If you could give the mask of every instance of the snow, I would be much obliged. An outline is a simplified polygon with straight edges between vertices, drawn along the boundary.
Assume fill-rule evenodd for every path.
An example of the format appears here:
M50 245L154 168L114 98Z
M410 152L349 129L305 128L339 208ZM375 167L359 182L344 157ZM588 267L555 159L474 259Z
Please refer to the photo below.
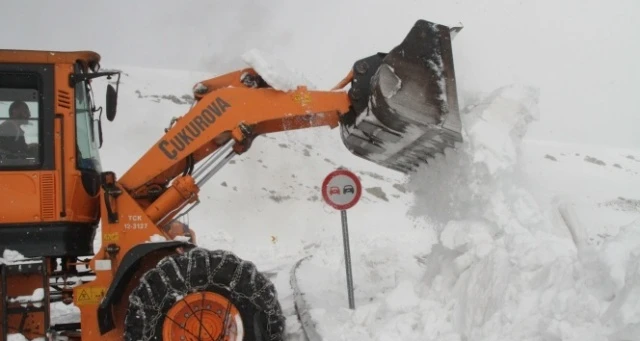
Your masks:
M418 240L425 248L420 256L421 269L410 263L411 255L417 252L400 240L388 241L383 249L367 243L369 252L384 260L368 267L356 260L359 307L353 314L339 306L345 297L335 291L341 287L341 264L336 264L337 249L332 255L316 254L310 265L302 265L298 273L301 290L312 307L311 312L324 337L333 340L431 339L435 337L454 340L609 340L640 335L640 310L635 299L640 292L637 273L640 248L639 220L599 246L589 244L586 232L569 205L556 207L565 218L563 225L555 225L547 219L533 197L518 179L522 142L528 124L538 117L537 106L538 92L528 87L510 86L498 90L463 114L464 144L410 178L407 186L416 197L410 214L429 220L438 238ZM378 277L375 273L387 273L386 281ZM449 317L434 321L434 316ZM633 275L624 278L626 270Z
M19 252L14 250L9 249L5 249L1 258L0 259L0 264L9 264L17 262L24 259L26 258Z
M174 237L174 240L179 241L188 242L190 241L190 237L184 236L178 236Z
M42 301L45 297L44 288L38 288L34 290L33 295L25 295L21 296L13 297L8 301L12 303L16 302L26 307L30 303L37 307L42 307Z
M528 123L537 117L537 92L528 88L510 87L494 94L463 116L465 143L455 152L450 153L429 169L424 169L411 178L409 188L414 188L417 197L411 213L431 218L440 233L439 240L425 260L432 267L423 284L430 288L423 297L437 299L452 308L452 326L462 339L485 340L515 339L522 340L603 340L616 339L623 335L640 335L640 309L628 303L624 293L640 285L637 278L630 276L625 280L607 269L628 270L635 274L638 270L637 259L629 257L632 249L640 250L640 236L622 232L613 239L605 241L600 247L590 245L582 225L567 206L557 207L565 217L563 226L547 220L530 193L517 179L521 143ZM619 244L619 237L634 245L613 255L611 245ZM429 196L433 191L447 195ZM628 323L611 323L616 319ZM640 227L637 221L631 228Z
M150 46L123 50L124 61L134 63L134 54L146 63L173 63L172 67L194 66L196 58L206 59L195 72L118 65L124 72L116 121L104 123L103 165L121 175L161 136L170 119L187 111L190 105L168 101L161 96L189 94L194 83L229 70L227 65L254 66L271 85L286 92L312 82L329 88L339 80L358 58L389 49L401 40L418 13L430 13L426 19L466 25L456 37L453 50L461 105L468 106L463 115L464 143L410 178L350 155L341 143L338 131L319 128L270 135L255 140L250 151L228 164L200 193L201 205L188 216L201 246L226 249L256 263L275 282L288 322L288 340L304 340L302 328L296 317L289 269L302 257L309 256L298 268L298 284L317 330L314 340L637 340L640 333L640 183L635 86L638 80L637 24L631 17L638 5L630 1L606 5L572 0L561 2L439 2L412 2L396 8L367 2L365 20L353 16L363 4L342 2L340 11L325 3L289 2L281 8L266 6L254 17L242 6L228 9L236 15L214 11L196 11L207 30L188 25L157 24L151 36L162 40L159 53ZM356 310L348 309L339 213L321 202L319 187L325 175L341 165L357 172L365 188L361 202L348 212L355 286ZM52 319L69 322L78 317L77 307L53 304ZM184 39L195 33L222 34L209 46L200 40ZM117 49L102 46L103 65L110 67ZM96 98L101 99L105 89L97 79ZM106 30L109 39L129 39ZM230 24L244 26L251 21L250 33ZM111 6L126 15L135 15L119 6ZM194 30L184 35L174 33L177 29ZM33 22L49 26L45 17ZM156 34L166 27L172 34ZM164 56L150 61L148 54ZM89 27L81 34L95 35ZM221 21L219 30L212 16Z
M244 326L240 315L235 315L234 317L235 321L234 321L237 328L236 333L237 331L236 339L241 340L244 338Z
M428 64L431 69L435 72L438 78L438 84L440 92L439 98L443 101L444 112L448 111L448 100L446 94L446 88L444 70L444 64L441 56L437 54L436 62L429 60ZM437 32L436 28L434 26L432 31ZM453 39L453 33L452 36Z
M393 98L402 87L402 81L395 72L394 68L386 64L382 64L379 70L380 74L379 76L381 80L380 83L380 91L385 98ZM375 102L372 98L373 106L377 106Z
M314 88L312 84L307 80L301 72L289 68L284 62L273 55L263 51L254 48L249 50L242 55L242 60L246 62L250 67L254 68L267 83L274 88L283 91L292 91L301 86L305 86L310 89Z
M51 320L52 324L74 323L80 321L80 311L78 307L73 304L66 305L62 302L56 302L51 305Z
M28 339L23 335L19 333L13 333L7 335L7 341L44 341L47 339L43 337L40 337L34 338L30 340Z
M156 242L165 242L167 240L166 237L163 236L159 234L155 234L151 236L149 242L155 243Z

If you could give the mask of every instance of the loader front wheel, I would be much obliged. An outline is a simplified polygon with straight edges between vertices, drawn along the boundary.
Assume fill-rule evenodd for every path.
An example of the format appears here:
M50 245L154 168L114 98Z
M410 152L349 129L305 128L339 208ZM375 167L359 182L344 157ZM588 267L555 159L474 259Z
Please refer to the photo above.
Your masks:
M142 277L139 284L130 294L127 315L125 319L125 340L249 340L253 341L284 340L285 318L277 298L277 293L272 283L258 271L253 263L242 260L230 252L219 250L212 251L201 248L194 248L185 253L169 256L160 261L156 267L146 272Z

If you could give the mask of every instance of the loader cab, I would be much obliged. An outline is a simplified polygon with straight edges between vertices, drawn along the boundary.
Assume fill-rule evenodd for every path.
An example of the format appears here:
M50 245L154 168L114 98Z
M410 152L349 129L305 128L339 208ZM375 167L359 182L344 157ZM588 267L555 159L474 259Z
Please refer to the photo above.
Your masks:
M93 254L93 243L100 216L100 175L102 167L99 151L102 141L101 118L113 119L116 90L111 86L102 102L95 99L92 82L97 78L117 74L112 72L99 72L99 54L91 51L58 52L54 51L0 50L0 254L6 249L15 250L28 257L84 256ZM104 113L100 102L107 103Z

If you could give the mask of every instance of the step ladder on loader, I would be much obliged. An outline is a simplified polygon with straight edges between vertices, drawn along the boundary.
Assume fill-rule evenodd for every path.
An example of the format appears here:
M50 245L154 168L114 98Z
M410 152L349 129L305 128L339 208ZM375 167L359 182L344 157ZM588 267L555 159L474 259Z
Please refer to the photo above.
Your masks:
M36 338L45 338L49 327L50 316L48 266L45 258L33 258L0 264L1 287L2 303L0 314L3 318L1 329L2 341L7 341L12 334L21 334L29 340Z

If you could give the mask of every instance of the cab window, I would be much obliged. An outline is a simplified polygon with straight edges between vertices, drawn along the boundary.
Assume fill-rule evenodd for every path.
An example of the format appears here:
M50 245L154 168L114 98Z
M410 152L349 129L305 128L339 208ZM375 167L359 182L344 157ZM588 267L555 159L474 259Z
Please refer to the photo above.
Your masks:
M41 143L40 138L40 98L37 87L29 88L28 83L34 83L36 76L24 74L14 74L12 75L2 75L0 85L0 168L34 168L40 166L41 158L40 147Z
M99 154L99 139L97 121L94 115L94 107L91 96L91 89L89 83L82 81L75 84L75 107L77 152L78 156L77 160L77 165L78 169L92 171L101 172L101 164ZM82 72L81 67L76 67L76 72Z

